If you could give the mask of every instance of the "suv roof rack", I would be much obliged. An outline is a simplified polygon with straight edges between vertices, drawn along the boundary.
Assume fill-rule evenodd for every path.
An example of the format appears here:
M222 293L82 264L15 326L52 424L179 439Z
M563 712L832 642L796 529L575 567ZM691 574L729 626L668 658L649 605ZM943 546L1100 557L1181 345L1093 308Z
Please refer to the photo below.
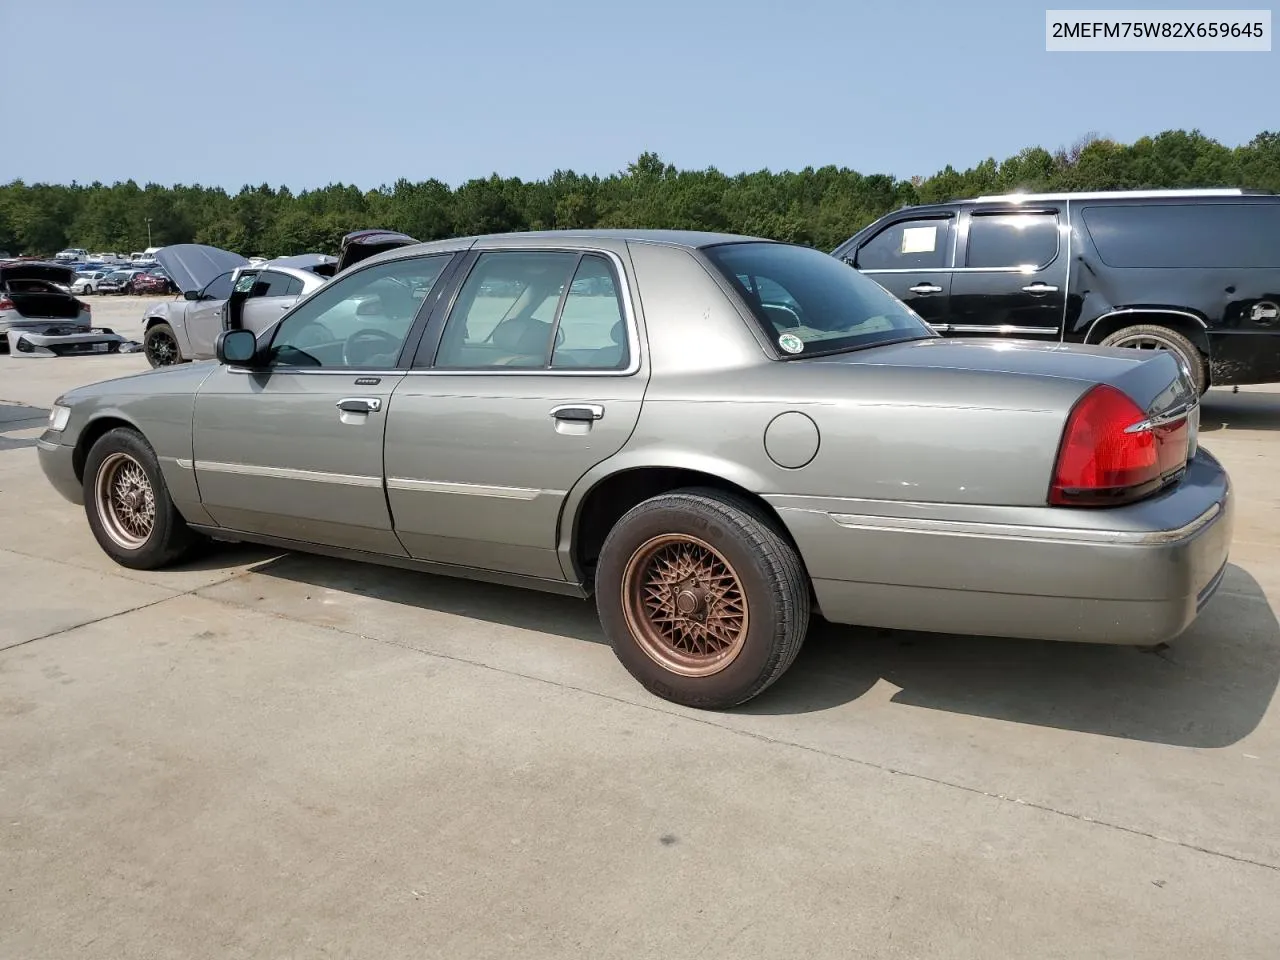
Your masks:
M1239 188L1204 188L1202 189L1169 189L1123 190L1077 192L1067 191L1047 193L1012 193L1000 195L989 195L961 201L965 203L974 203L1000 201L1032 202L1049 200L1076 199L1083 200L1121 198L1143 199L1147 198L1233 196L1251 195L1257 193L1266 195L1267 191L1246 191Z

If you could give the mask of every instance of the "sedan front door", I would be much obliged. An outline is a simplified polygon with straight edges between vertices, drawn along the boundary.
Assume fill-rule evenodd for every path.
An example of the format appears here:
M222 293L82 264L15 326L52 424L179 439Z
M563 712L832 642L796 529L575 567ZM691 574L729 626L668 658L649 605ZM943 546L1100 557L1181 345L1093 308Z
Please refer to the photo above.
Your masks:
M565 579L556 548L561 509L568 490L593 466L620 450L632 433L639 414L646 381L624 262L618 251L492 250L479 254L443 323L433 318L412 370L394 394L387 429L386 464L388 495L398 534L413 558L551 580Z
M399 556L405 553L393 531L384 488L383 441L392 396L403 375L399 357L423 300L450 259L448 254L383 262L342 278L288 315L276 327L251 368L220 367L201 387L194 412L194 467L204 507L220 526L279 539Z
M233 272L229 271L212 280L197 294L196 299L185 302L185 325L191 353L188 359L206 359L214 356L214 347L217 336L222 331L222 308L231 293Z

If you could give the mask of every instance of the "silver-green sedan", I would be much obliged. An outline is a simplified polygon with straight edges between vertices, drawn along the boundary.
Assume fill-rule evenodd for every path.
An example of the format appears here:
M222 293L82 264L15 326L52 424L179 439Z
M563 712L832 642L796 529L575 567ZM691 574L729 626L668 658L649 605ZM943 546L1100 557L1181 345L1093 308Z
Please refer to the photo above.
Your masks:
M357 264L297 304L266 332L224 331L217 342L218 360L156 370L74 390L57 400L38 452L49 481L71 501L83 504L97 542L121 565L148 569L178 562L207 539L250 541L594 598L605 632L624 666L654 694L688 705L720 709L751 699L778 679L796 657L814 612L839 623L968 634L1130 644L1156 644L1183 632L1217 588L1227 561L1233 509L1226 472L1197 442L1198 395L1172 355L1037 342L944 339L873 281L819 250L744 237L662 231L594 231L499 235L404 247Z

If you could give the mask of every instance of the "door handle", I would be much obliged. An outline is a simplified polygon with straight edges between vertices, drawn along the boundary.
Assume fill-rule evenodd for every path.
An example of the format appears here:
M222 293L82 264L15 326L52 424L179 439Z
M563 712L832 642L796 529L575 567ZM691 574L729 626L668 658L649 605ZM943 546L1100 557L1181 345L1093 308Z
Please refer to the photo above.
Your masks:
M555 407L550 411L550 415L556 420L578 422L591 422L599 420L603 417L605 411L603 405L587 403L589 404L566 404Z
M337 402L336 406L341 412L358 413L371 413L381 410L382 402L380 398L346 398Z
M942 292L942 287L935 284L927 283L921 283L909 288L910 292L918 294L930 294Z
M1038 282L1022 287L1022 291L1034 294L1044 294L1058 292L1058 287L1054 285L1050 285Z

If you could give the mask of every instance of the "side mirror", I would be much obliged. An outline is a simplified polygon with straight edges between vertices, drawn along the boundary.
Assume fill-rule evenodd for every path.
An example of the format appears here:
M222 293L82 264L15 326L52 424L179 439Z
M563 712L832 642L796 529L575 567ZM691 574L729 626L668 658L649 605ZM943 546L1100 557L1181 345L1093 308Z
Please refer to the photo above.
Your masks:
M251 364L257 352L257 341L254 332L244 329L232 329L219 332L215 344L216 357L221 364L242 366Z
M201 295L199 291L188 290L183 292L183 298L188 301L197 301L200 299Z

